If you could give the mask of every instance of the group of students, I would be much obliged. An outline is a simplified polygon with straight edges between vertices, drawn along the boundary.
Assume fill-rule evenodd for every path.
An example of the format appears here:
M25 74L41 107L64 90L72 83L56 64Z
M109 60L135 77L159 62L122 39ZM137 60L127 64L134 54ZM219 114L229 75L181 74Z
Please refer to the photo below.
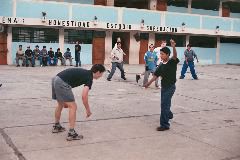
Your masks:
M22 45L19 45L19 47L16 53L16 63L17 67L20 67L19 60L22 60L22 66L24 66L28 67L31 62L31 67L35 67L35 61L38 60L40 61L40 66L46 66L50 65L51 66L55 66L57 65L59 60L61 61L61 65L66 65L66 60L69 60L70 64L71 67L72 65L72 58L73 60L69 47L63 55L62 52L61 53L60 49L59 47L55 53L52 48L51 46L48 52L45 45L40 51L38 44L34 47L36 48L32 50L29 45L28 47L27 45L27 50L23 51ZM77 40L75 47L75 55L76 67L81 66L80 56L81 48L78 41Z
M92 113L88 101L88 93L91 88L93 83L93 79L98 79L102 76L106 69L103 65L99 64L94 64L90 70L79 68L70 68L60 72L52 80L52 99L57 100L57 106L55 110L55 123L53 126L52 133L57 133L62 132L66 130L60 123L62 108L69 108L69 130L66 138L68 141L75 140L79 140L83 138L83 136L78 134L74 129L76 120L76 115L77 105L73 94L72 89L81 85L84 85L82 93L82 101L84 106L86 110L86 117L90 117ZM151 83L155 81L160 77L161 81L161 106L160 125L155 129L158 131L165 131L170 129L170 125L169 120L173 118L173 114L171 111L171 100L174 93L176 89L175 82L176 84L176 77L177 65L179 62L177 55L176 47L176 43L174 40L170 40L171 48L172 46L173 54L170 58L171 51L168 47L164 46L159 50L161 61L158 65L158 67L149 65L149 63L146 63L146 71L150 71L145 74L153 73L153 76L150 81L145 82L143 85L144 88L148 88L151 84ZM111 70L108 76L107 80L110 81L117 67L121 70L121 78L126 80L122 64L122 60L123 52L121 48L121 42L117 42L117 46L113 50L111 54L112 64ZM157 63L158 60L159 59L152 55L155 54L153 45L149 45L149 50L146 54L145 60L151 62Z
M66 65L66 60L69 59L70 63L71 66L72 64L72 58L71 53L69 47L63 55L59 47L55 53L52 48L51 46L48 52L45 45L41 50L40 50L38 45L35 46L35 49L31 50L30 46L27 46L27 50L24 52L22 48L22 45L19 45L19 47L16 53L16 63L17 67L20 67L19 61L21 58L22 62L22 66L26 66L27 67L31 64L32 67L35 67L35 61L38 60L40 61L40 66L49 66L47 65L53 66L57 65L59 60L61 61L61 65Z

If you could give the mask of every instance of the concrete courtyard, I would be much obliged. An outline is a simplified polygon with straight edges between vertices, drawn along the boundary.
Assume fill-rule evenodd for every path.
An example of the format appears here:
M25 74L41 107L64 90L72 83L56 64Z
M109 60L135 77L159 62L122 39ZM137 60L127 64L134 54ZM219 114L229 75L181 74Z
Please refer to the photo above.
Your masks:
M159 126L160 108L160 89L156 89L153 84L149 89L142 89L140 85L135 82L135 73L141 73L144 69L144 65L125 65L127 81L120 80L119 70L116 72L111 82L106 81L107 73L99 80L95 81L89 96L89 101L92 113L91 117L87 119L81 98L81 93L82 87L75 88L73 89L78 105L76 130L84 136L83 140L70 142L66 141L67 132L52 135L51 131L54 120L55 101L51 100L51 78L60 71L68 67L28 67L0 66L0 81L3 85L0 89L0 160L240 160L240 66L230 65L221 65L197 66L196 69L200 80L192 80L189 72L184 80L178 80L176 84L177 88L172 100L172 110L175 116L171 122L171 129L163 132L158 132L154 129ZM68 128L68 109L64 109L62 116L62 125ZM178 65L177 77L179 77L182 65ZM82 68L90 68L90 65L86 65Z

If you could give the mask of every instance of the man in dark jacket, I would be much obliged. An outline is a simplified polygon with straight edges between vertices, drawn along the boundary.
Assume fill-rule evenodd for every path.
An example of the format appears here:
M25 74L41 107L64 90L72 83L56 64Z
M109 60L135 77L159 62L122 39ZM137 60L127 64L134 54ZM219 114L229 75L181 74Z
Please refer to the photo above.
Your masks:
M32 60L33 54L33 52L30 48L30 46L28 46L26 51L25 52L26 63L26 67L30 66L29 65L29 61L31 62L32 68L34 66L33 63L33 58Z
M49 65L52 65L50 66L55 65L56 65L56 58L54 54L54 51L52 50L52 46L48 52L48 61Z
M81 46L80 46L78 41L77 40L75 47L75 55L76 67L78 67L78 64L81 68L81 62L80 58Z

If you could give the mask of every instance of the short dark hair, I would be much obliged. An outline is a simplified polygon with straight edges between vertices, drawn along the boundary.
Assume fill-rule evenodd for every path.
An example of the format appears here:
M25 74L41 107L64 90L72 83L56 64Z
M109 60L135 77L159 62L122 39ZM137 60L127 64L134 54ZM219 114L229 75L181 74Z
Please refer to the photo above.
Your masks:
M92 72L95 73L99 71L101 73L106 71L105 67L101 64L94 64L91 69Z
M67 47L67 51L70 51L69 47L68 49Z
M169 57L171 52L170 49L167 47L163 47L163 48L159 50L163 52L164 52L164 53L169 55Z
M192 47L191 44L188 44L187 47Z
M121 44L121 42L117 42L117 46L119 44Z
M153 46L155 45L151 44L150 43L149 48L152 46L155 47Z

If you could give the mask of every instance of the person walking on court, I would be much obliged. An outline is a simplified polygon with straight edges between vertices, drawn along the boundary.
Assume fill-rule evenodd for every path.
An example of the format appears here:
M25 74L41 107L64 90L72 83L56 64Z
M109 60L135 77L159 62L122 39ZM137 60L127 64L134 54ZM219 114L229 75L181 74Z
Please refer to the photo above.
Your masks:
M194 57L195 58L197 59L197 63L199 62L196 54L194 51L194 50L191 49L191 45L189 44L188 43L187 48L184 53L185 59L184 63L182 67L180 79L184 79L185 75L186 72L188 67L190 68L191 74L193 78L193 79L197 80L198 78L197 74L196 76L194 61Z
M173 55L170 59L170 54L171 52L169 48L165 47L160 50L161 52L160 54L162 61L154 73L154 75L152 79L147 83L146 83L144 87L146 88L154 81L159 77L161 78L161 109L160 122L160 126L155 129L158 131L163 131L168 130L170 129L170 125L169 120L173 118L173 114L171 111L171 100L174 93L176 89L175 82L176 84L176 78L177 64L179 63L179 59L177 58L177 54L176 47L175 49L176 44L174 40L170 40L171 45L173 49Z
M87 118L92 115L88 101L88 93L91 88L93 83L93 79L98 79L102 76L105 71L105 67L100 64L96 64L92 66L91 70L88 70L80 68L70 68L62 71L55 76L52 80L52 99L56 100L57 102L57 106L55 110L55 123L52 130L52 133L57 133L65 131L65 128L61 126L60 122L61 114L63 107L65 108L69 108L69 129L68 133L67 138L68 141L75 140L79 140L83 138L83 136L82 135L78 135L74 128L75 127L76 117L77 104L76 104L72 89L81 85L84 85L82 93L82 101L84 106L86 110L86 116Z
M115 73L116 67L121 71L121 78L125 80L126 80L125 73L123 67L123 55L126 55L121 48L121 43L119 42L117 42L117 48L113 49L111 53L112 61L112 66L110 74L108 76L107 80L110 81L111 81L111 79L114 74Z

